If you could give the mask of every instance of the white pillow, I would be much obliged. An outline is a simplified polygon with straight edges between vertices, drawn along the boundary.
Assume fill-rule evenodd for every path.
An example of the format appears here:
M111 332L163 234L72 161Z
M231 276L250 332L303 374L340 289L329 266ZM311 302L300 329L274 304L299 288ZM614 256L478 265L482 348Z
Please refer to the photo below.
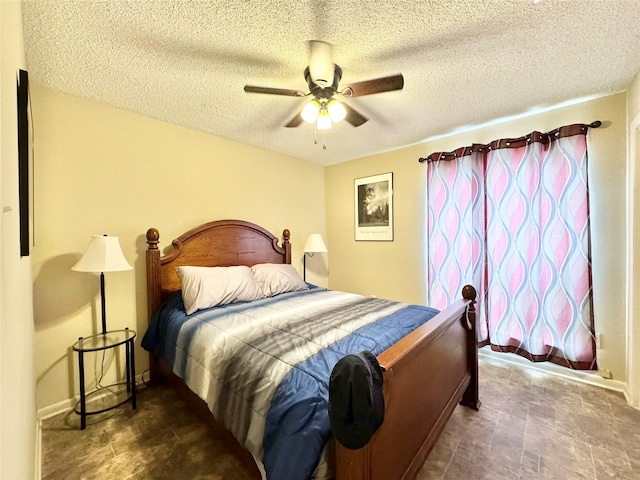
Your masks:
M175 268L180 279L182 290L182 296L186 312L189 315L196 311L224 304L256 300L261 298L260 289L248 266L214 267L181 266Z
M256 264L250 268L264 297L270 297L281 293L304 290L308 289L308 287L293 266L289 264Z

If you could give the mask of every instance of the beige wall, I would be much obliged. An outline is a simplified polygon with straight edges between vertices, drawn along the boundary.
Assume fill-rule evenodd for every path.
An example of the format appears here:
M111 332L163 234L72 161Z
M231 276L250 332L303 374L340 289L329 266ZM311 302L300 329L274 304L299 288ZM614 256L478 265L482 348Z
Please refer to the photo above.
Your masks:
M144 254L144 233L149 226L160 229L162 249L188 228L213 219L238 218L256 222L279 236L284 227L292 230L293 263L301 270L302 247L309 233L322 233L330 253L307 259L307 280L323 285L327 284L325 262L329 261L331 288L425 304L424 185L425 169L416 159L432 152L503 137L519 136L534 130L546 131L568 123L604 120L606 127L590 131L595 305L596 327L602 334L602 348L598 350L599 367L611 370L615 379L625 381L625 256L621 253L625 240L625 191L626 95L620 94L434 140L403 149L326 168L185 129L33 85L32 89L33 113L36 132L36 246L33 256L35 323L35 361L37 405L45 412L58 410L77 395L77 366L70 347L79 336L97 332L100 315L98 277L69 270L85 249L91 234L119 235L124 252L135 271L106 274L108 328L132 327L142 334L146 325ZM354 242L353 179L385 172L394 172L395 242ZM137 372L147 368L146 354L137 348Z
M605 127L589 130L594 302L596 330L602 334L602 348L597 351L600 368L611 370L614 379L624 382L626 378L626 328L625 279L626 259L624 253L625 239L626 135L626 93L611 96L524 117L433 140L399 150L332 166L326 169L326 217L329 248L329 288L422 304L426 304L425 267L425 164L418 164L418 159L436 151L447 151L473 143L485 143L495 139L522 136L534 130L547 131L570 123L587 123L602 119ZM354 237L353 179L393 171L395 230L393 242L355 242Z
M135 268L132 272L106 273L107 323L110 329L132 327L142 336L146 328L145 231L152 226L159 229L161 250L187 229L209 221L228 218L248 220L259 224L279 237L285 227L292 231L293 265L301 269L303 244L311 232L325 233L323 167L189 130L34 85L32 89L33 113L36 133L36 248L34 253L35 365L37 376L37 404L46 411L57 411L78 393L76 358L69 348L80 336L98 332L100 317L98 276L69 270L86 248L92 234L118 235L126 257ZM310 265L306 279L326 285L326 274L321 265ZM148 360L146 353L137 348L137 373L147 368Z
M630 259L628 294L629 303L628 310L628 328L629 332L628 347L628 358L629 368L628 372L629 394L629 402L637 408L640 408L640 301L637 296L640 289L640 152L640 74L638 74L632 83L629 90L628 114L629 122L629 143L628 184L629 200L628 204L629 246L628 255Z
M2 1L0 5L0 99L0 190L2 209L0 216L0 479L30 479L35 477L37 469L36 447L37 425L34 395L35 383L33 364L33 347L34 331L32 301L31 259L27 257L20 258L19 231L18 171L16 91L16 75L19 68L25 69L25 65L20 2Z

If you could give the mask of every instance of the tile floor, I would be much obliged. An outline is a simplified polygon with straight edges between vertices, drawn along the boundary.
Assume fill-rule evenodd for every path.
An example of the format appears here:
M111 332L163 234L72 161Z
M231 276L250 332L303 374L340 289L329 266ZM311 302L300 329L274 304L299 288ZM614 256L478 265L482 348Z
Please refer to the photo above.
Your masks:
M445 480L503 479L508 480L640 479L640 411L629 407L621 394L576 383L533 370L481 357L480 368L481 408L479 413L459 405L417 477L421 480ZM141 389L136 412L126 405L107 413L88 417L86 431L79 431L79 416L72 412L43 421L42 442L42 480L109 479L194 479L244 480L248 478L235 459L210 433L207 427L194 417L175 393L165 386Z

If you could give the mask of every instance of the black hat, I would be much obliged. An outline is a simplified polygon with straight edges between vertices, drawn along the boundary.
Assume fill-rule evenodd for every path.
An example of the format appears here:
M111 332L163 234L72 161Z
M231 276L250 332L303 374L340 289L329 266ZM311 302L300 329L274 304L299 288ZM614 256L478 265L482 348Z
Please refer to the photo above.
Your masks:
M383 378L381 368L375 356L370 351L364 351L358 354L351 354L344 357L337 362L330 376L329 389L329 415L333 434L342 445L350 449L359 449L367 443L382 423L384 418L384 399L382 389Z

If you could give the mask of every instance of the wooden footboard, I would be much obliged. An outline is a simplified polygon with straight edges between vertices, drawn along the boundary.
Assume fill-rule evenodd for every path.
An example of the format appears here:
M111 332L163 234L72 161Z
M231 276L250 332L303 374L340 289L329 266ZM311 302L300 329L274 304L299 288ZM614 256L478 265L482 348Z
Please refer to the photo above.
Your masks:
M349 450L336 442L336 480L381 480L414 478L424 462L453 411L459 402L477 410L480 404L478 396L477 357L474 304L476 293L474 287L468 286L463 289L463 300L459 300L377 357L384 374L385 417L383 424L366 446L357 450Z
M462 292L462 298L378 356L384 377L385 416L383 424L366 446L357 450L346 449L336 442L335 449L336 480L397 480L415 478L458 402L478 410L478 364L474 301L477 293L473 287L467 285ZM283 230L282 247L278 243L278 239L261 227L245 221L223 220L195 227L172 242L173 250L163 256L158 248L159 234L155 228L147 231L147 281L149 316L170 293L180 288L174 267L181 265L221 266L263 263L291 263L290 235L288 230ZM232 449L253 477L260 478L259 472L250 454L215 420L204 402L188 389L181 380L151 357L152 381L165 376L186 398L192 406Z

